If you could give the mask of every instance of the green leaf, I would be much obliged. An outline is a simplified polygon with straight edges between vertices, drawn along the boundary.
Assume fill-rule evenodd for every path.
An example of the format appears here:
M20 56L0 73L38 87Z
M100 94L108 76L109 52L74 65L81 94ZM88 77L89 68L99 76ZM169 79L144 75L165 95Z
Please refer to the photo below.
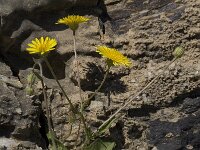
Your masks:
M56 145L58 150L68 150L61 141L56 138L54 138L55 140ZM47 134L47 137L51 144L52 141L52 137L53 138L50 133L49 131Z
M36 79L36 75L32 72L27 76L27 81L30 86L31 86L35 83Z
M87 147L83 149L85 150L113 150L116 145L115 142L104 141L100 139L98 139L96 140Z
M35 90L31 87L29 86L28 85L25 89L27 95L33 95L34 91Z
M67 150L67 149L62 142L57 139L55 139L56 145L57 143L58 150Z
M101 135L107 131L117 119L117 118L114 117L112 118L101 127L99 128L96 134L99 135Z
M111 59L107 59L106 62L108 66L109 67L115 66L114 65L114 64L112 60Z
M33 70L34 75L40 80L43 81L43 78L38 74L40 73L38 73Z
M51 137L52 138L50 133L49 131L46 135L49 141L51 141Z

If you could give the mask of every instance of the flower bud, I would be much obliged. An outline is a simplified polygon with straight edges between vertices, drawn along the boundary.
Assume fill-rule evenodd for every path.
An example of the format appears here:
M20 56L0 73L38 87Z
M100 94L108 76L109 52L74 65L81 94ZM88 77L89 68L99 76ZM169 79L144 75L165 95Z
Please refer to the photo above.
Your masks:
M173 54L175 58L180 58L184 53L184 48L182 47L178 47L174 50Z
M30 96L31 94L32 96L34 92L33 88L32 88L28 86L25 88L26 94Z
M36 77L32 72L27 76L27 79L28 85L32 85L31 86L35 83Z

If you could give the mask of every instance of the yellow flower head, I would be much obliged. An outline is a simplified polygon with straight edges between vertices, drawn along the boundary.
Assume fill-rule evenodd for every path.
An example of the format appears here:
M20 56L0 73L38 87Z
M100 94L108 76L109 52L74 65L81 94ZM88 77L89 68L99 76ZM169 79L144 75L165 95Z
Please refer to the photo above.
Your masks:
M82 16L76 15L70 15L68 16L58 20L59 21L55 24L63 24L68 25L70 29L74 31L77 30L80 23L87 22L89 20L91 20L87 18Z
M96 52L97 52L103 56L104 57L109 59L107 60L111 60L113 65L124 65L130 67L131 63L129 59L122 54L117 50L113 48L109 48L105 46L98 46Z
M56 45L57 45L57 41L55 39L51 39L48 37L44 38L44 37L39 38L41 39L36 38L33 40L32 41L32 42L27 45L30 46L25 49L27 50L29 54L37 54L42 55L52 50L54 50Z

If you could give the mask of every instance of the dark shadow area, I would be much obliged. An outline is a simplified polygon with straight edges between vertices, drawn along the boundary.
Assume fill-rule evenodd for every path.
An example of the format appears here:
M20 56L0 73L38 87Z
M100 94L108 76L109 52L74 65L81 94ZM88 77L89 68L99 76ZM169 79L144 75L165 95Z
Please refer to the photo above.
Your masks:
M16 10L7 16L2 18L5 20L6 24L5 23L1 30L3 34L9 36L20 27L22 23L25 19L29 20L34 23L34 24L39 26L43 29L47 31L59 31L67 29L67 25L55 25L55 24L58 20L59 19L65 17L69 15L90 15L97 16L104 23L109 20L111 20L110 16L108 15L106 5L104 4L104 0L99 0L96 5L97 6L82 6L74 5L73 3L70 5L66 5L65 3L51 2L50 4L36 8L34 9L30 12L23 10ZM65 9L65 14L63 13L61 14L62 10L63 12Z
M88 52L78 52L78 54L83 55L90 56L98 58L102 58L101 57L96 51L90 51Z
M48 128L46 127L48 127L47 123L47 119L45 115L43 114L45 113L41 113L39 117L39 122L40 126L39 131L46 144L45 144L47 148L49 145L49 141L47 137Z
M135 140L133 139L138 139L142 137L143 130L139 129L142 127L139 125L135 125L135 124L131 126L131 129L130 127L127 133L129 136L129 138Z
M187 98L184 100L182 105L181 106L181 111L182 111L187 114L191 114L198 111L200 108L200 97L196 97L198 98Z
M66 14L71 15L92 15L97 17L103 22L101 23L105 23L107 21L113 20L112 19L108 13L107 10L104 0L98 0L96 5L94 6L89 7L81 5L79 6L80 5L73 6L69 9L65 9Z
M44 144L45 143L43 138L40 133L38 126L36 125L31 124L29 127L24 129L20 128L17 129L17 132L13 133L12 132L12 137L17 139L20 140L25 141L27 140L34 143L37 143L37 145L43 148L46 147Z
M61 57L64 62L68 62L66 61L70 60L70 57L71 59L74 55L74 52L72 51L70 52L68 52L64 54L63 53ZM78 55L79 55L78 51L77 54Z
M116 145L115 150L119 150L123 149L123 147L125 143L125 138L123 132L124 123L121 121L119 121L115 126L109 129L110 133L110 137L115 141Z
M192 92L184 93L179 95L175 98L174 99L169 105L168 107L175 107L179 106L183 103L186 98L192 98L192 99L200 97L200 88L197 88L191 91Z
M46 12L41 12L41 13L36 15L34 14L30 15L28 19L35 24L39 26L46 31L62 31L67 29L68 27L65 25L58 24L60 25L54 24L61 18L66 16L62 16L56 12L50 12L52 13Z
M89 8L85 6L79 6L71 7L71 9L66 10L66 13L72 15L84 15L82 16L87 15L92 15L97 17L99 25L99 33L98 31L97 35L99 34L101 37L101 33L104 34L106 33L106 29L104 24L108 21L111 21L112 19L109 14L108 14L106 5L105 4L104 0L98 0L96 6L91 7Z
M92 63L88 63L87 65L88 67L84 69L88 70L86 75L86 79L85 80L81 80L82 90L87 91L95 91L101 83L104 77L105 73L105 69L100 66L96 66L96 64ZM121 78L122 77L126 75L127 74L121 73L117 74L113 73L109 73L105 82L103 86L100 91L100 92L111 93L115 94L116 93L122 93L126 91L127 87L124 82L120 80ZM77 81L72 81L75 82Z
M38 133L40 137L38 138L36 138L37 143L44 149L46 149L49 145L49 141L47 136L48 130L49 132L48 127L47 118L46 118L44 109L42 107L42 103L44 100L44 98L43 93L40 93L40 94L36 96L36 95L32 97L33 103L32 101L32 105L38 108L37 111L37 117L34 118L34 122L37 122L38 126L37 124L37 131L38 129L37 133Z
M158 109L158 108L152 105L142 105L141 108L133 108L128 110L128 116L131 117L149 117L150 115L150 113L155 113Z
M149 124L150 128L150 132L148 135L149 141L150 139L150 144L152 144L158 148L159 149L179 149L184 150L189 145L195 150L199 150L200 144L200 97L200 89L198 88L197 88L190 92L179 95L178 95L168 107L174 107L176 108L181 112L188 115L182 116L177 122L159 121L161 120L150 121ZM166 136L170 134L171 135L170 137Z
M57 78L60 80L60 79L64 79L65 77L65 64L60 54L56 51L52 51L51 54L50 52L47 58L50 64L53 69L54 73L55 73ZM50 71L45 62L42 63L43 69L43 75L47 78L54 79Z
M149 141L150 139L150 144L152 144L158 148L158 149L167 150L182 150L186 149L186 148L188 144L191 145L193 150L199 150L200 144L200 113L196 113L195 115L190 115L187 117L181 119L177 122L169 122L156 120L149 123L150 128L150 132L148 135ZM172 135L171 137L165 136L170 133Z
M14 31L16 31L21 25L23 20L27 18L27 16L29 16L28 12L24 10L18 10L14 11L10 14L7 16L2 18L5 20L5 24L0 28L2 28L1 32L2 30L2 35L5 35L10 37Z
M32 32L31 30L26 30L28 31L25 31L21 34L20 35L15 42L10 48L9 51L6 52L5 55L10 61L10 63L13 63L13 66L17 68L18 67L22 68L20 69L24 69L28 67L29 67L30 64L32 64L32 59L31 55L28 54L28 52L21 51L21 46L24 41L24 40L28 38Z
M24 41L26 39L30 36L33 30L28 27L27 26L27 30L25 29L23 29L23 30L17 38L18 39L12 38L10 38L14 31L18 30L20 27L22 22L26 17L28 14L27 12L22 10L17 10L19 11L15 11L9 15L4 18L6 23L6 24L2 26L0 36L1 45L0 46L0 54L6 64L10 67L12 71L14 76L18 76L19 70L21 69L25 69L31 67L33 63L32 60L31 56L26 53L21 51L21 45Z
M13 135L10 134L14 131L15 128L16 127L11 125L7 124L9 125L0 125L0 137L4 137L9 138Z
M33 63L32 58L27 52L22 52L21 49L21 45L22 43L26 38L30 36L31 32L30 30L27 30L20 35L17 40L12 39L15 41L9 46L8 44L9 48L9 51L7 48L6 45L0 48L1 52L0 54L3 59L4 62L10 67L12 71L14 76L18 76L19 72L19 70L24 70L24 69L32 67ZM6 49L8 50L4 51Z

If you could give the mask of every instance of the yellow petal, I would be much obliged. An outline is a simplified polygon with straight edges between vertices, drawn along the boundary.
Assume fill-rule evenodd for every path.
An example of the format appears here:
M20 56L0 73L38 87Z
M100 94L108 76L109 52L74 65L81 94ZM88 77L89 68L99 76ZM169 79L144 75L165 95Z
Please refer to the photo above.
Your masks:
M36 54L42 55L48 52L49 51L56 49L54 48L57 44L57 41L55 39L51 39L48 37L41 37L39 38L40 39L36 38L30 43L29 43L27 48L25 49L30 53L28 54L33 54L38 53Z
M29 47L36 48L37 46L33 44L29 43L31 44L28 44Z

